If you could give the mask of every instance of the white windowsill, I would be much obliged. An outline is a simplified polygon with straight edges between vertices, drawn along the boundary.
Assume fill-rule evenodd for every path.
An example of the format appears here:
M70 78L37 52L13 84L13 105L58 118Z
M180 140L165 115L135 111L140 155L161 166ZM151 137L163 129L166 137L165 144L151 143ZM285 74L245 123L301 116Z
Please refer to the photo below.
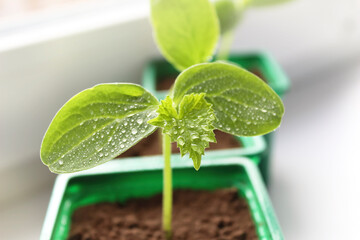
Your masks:
M0 22L0 51L8 51L17 48L50 40L97 29L107 27L141 18L145 18L148 14L149 8L149 1L145 0L108 0L104 1L84 2L56 9L51 9L37 13L31 14L17 20L11 20Z

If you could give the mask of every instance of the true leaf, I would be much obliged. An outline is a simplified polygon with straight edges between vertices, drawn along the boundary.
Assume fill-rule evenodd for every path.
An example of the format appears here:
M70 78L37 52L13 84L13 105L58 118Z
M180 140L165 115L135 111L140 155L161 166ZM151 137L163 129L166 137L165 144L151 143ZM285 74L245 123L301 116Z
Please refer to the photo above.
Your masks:
M208 61L214 53L219 35L219 29L217 16L213 5L207 0L151 0L151 18L155 39L164 57L180 71L192 65Z
M169 96L164 100L161 103L158 110L159 115L155 118L149 121L149 123L162 128L164 133L169 135L172 142L177 142L177 145L180 149L181 157L188 153L194 164L194 167L197 171L200 167L201 161L201 157L204 153L205 148L209 147L209 142L216 142L215 136L213 132L214 128L213 123L215 119L215 116L210 104L204 99L204 93L199 94L192 94L184 96L179 105L175 107L172 100Z
M117 156L154 131L155 127L146 122L156 116L156 110L159 104L156 98L140 86L132 84L115 83L117 84L102 84L83 91L73 97L61 108L52 121L44 137L41 148L41 158L44 164L48 166L52 172L59 173L73 172L91 168L110 160Z
M246 136L253 136L267 133L273 130L279 126L284 112L284 108L281 100L277 94L264 82L260 78L240 67L230 64L222 62L209 63L199 64L189 68L182 72L175 81L173 92L173 98L176 105L180 103L187 94L204 92L206 101L211 103L216 116L215 127L221 130L235 135Z

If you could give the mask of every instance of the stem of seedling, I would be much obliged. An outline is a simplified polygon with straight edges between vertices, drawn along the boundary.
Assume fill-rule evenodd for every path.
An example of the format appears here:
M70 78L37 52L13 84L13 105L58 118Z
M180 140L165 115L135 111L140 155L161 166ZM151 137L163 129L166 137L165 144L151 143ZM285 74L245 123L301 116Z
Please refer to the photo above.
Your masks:
M163 217L162 221L163 225L163 229L165 233L166 239L169 240L171 239L172 231L171 223L172 217L172 180L171 157L171 143L170 136L166 134L162 133L162 143L164 160L163 177Z
M228 60L229 55L230 51L233 41L234 34L233 30L232 30L223 34L220 46L218 53L217 60Z

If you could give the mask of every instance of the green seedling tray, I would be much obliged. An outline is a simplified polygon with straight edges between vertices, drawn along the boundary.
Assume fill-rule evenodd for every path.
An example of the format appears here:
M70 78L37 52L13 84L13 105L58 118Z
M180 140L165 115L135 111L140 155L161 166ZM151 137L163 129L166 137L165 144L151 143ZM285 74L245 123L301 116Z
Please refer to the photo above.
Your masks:
M249 71L254 70L258 71L266 81L280 97L283 97L288 90L290 85L290 82L281 68L276 61L268 53L249 53L247 54L234 54L230 55L229 60L240 65ZM146 67L143 74L142 85L147 89L154 93L160 99L164 99L168 91L160 91L156 90L158 80L170 76L176 76L178 72L172 65L163 59L152 60ZM271 133L264 136L266 143L266 147L257 157L258 164L265 183L267 184L269 180L270 159L273 141L273 134ZM242 156L237 154L234 151L226 153L227 150L221 150L227 156L235 153L233 156Z
M162 177L163 159L159 157L149 157L140 159L133 159L114 160L90 170L72 174L59 175L56 180L42 230L40 240L47 240L51 239L58 240L66 239L68 234L71 222L71 216L74 210L82 206L102 202L124 202L128 199L149 197L162 192ZM173 168L173 189L192 189L211 190L234 187L238 189L239 196L247 200L258 235L260 240L282 240L283 236L276 217L266 189L258 170L254 163L245 158L207 158L203 163L199 171L195 171L191 162L173 158L172 164Z

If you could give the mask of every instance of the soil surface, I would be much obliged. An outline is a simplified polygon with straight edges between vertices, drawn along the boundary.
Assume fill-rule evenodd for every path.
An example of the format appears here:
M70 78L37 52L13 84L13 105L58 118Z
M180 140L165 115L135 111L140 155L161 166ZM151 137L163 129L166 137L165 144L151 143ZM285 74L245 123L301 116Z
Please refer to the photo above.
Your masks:
M249 69L249 71L257 76L265 82L267 82L262 72L258 69Z
M143 139L134 146L119 156L117 158L131 157L138 156L142 156L161 155L161 143L160 132L156 131L148 137ZM206 151L221 149L236 148L241 147L241 143L236 140L232 135L222 132L218 130L214 130L215 136L217 140L217 143L210 143ZM175 141L172 145L172 153L179 153L179 148L177 148Z
M169 90L175 81L177 77L177 75L173 75L171 76L167 76L159 79L156 86L156 90L160 91L165 90Z
M173 236L172 240L251 240L258 239L256 232L255 226L252 220L248 206L244 199L239 198L235 189L222 189L212 192L204 191L182 190L177 190L174 192L173 205ZM80 208L73 213L72 220L72 224L68 240L165 240L163 232L161 231L162 195L157 195L147 199L137 199L129 200L126 204L106 203L101 203Z

